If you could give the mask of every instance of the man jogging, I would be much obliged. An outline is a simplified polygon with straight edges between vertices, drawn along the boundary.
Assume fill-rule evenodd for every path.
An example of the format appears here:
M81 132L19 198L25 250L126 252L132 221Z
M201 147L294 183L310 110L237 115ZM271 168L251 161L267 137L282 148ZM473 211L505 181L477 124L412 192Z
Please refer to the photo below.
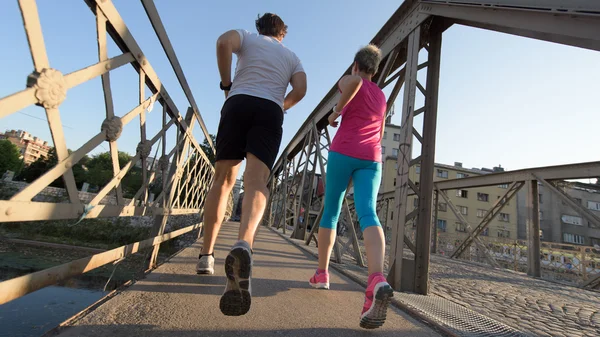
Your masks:
M281 43L287 32L287 27L278 15L267 13L256 20L257 34L242 30L231 30L220 36L217 42L217 58L221 81L220 86L226 98L221 114L216 143L216 159L214 181L206 199L204 215L204 241L196 272L210 274L214 273L214 245L225 214L229 195L235 183L238 171L243 159L247 159L244 175L245 196L242 205L242 213L238 239L225 260L226 287L220 302L220 308L224 315L235 316L244 315L249 311L251 303L251 287L252 249L255 232L264 212L268 197L267 181L280 147L284 112L292 107L304 97L307 87L306 76L299 58ZM231 79L232 53L238 57L233 83ZM285 96L286 90L290 83L293 89Z

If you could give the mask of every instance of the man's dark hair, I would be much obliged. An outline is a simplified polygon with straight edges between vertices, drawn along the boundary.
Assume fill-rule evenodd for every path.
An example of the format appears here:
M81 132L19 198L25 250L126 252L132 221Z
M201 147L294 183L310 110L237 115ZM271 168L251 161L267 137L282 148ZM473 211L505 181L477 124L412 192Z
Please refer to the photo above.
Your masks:
M261 18L260 15L255 22L258 33L262 35L276 37L282 34L287 33L287 26L279 16L275 14L269 13L265 13Z

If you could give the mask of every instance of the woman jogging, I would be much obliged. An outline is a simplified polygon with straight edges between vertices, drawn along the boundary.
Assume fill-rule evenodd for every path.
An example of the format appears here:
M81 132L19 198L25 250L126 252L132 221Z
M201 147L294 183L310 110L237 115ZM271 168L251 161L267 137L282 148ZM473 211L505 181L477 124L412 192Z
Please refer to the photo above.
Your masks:
M385 248L384 234L376 212L376 201L382 173L381 141L385 124L386 98L381 89L371 81L378 68L381 58L381 51L372 44L359 50L355 56L351 74L343 77L338 84L341 95L329 118L329 123L333 128L338 126L337 117L342 116L341 125L333 141L329 152L325 191L325 205L319 228L318 239L319 267L309 282L314 288L329 289L329 281L328 266L336 235L336 228L347 186L352 178L354 185L354 201L366 248L369 275L364 304L361 315L360 327L371 329L379 327L384 323L388 306L394 291L383 276L383 264Z

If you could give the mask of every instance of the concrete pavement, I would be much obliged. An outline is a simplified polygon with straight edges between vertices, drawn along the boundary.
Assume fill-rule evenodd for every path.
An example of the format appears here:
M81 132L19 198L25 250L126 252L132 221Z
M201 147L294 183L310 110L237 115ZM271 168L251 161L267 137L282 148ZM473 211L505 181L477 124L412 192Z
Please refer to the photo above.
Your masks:
M248 315L237 317L223 316L218 307L219 301L225 282L223 263L228 250L237 237L237 224L225 224L218 239L215 255L215 275L196 275L195 266L201 245L197 243L183 251L140 281L61 331L60 336L223 336L408 336L421 337L440 336L436 332L397 309L390 307L385 325L378 330L364 330L359 327L359 318L364 298L364 288L334 271L331 272L331 291L313 290L308 284L308 280L317 266L316 261L311 255L290 244L276 234L264 228L260 230L254 249L253 292L252 306Z

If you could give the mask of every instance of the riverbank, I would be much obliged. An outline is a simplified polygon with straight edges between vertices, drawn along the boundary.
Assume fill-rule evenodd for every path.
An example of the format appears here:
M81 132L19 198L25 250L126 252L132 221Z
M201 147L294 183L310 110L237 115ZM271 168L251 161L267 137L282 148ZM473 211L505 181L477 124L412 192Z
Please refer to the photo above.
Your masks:
M76 225L71 221L44 221L0 224L0 281L11 279L79 259L127 244L147 239L150 234L151 219L87 219ZM42 289L0 306L0 336L23 337L35 337L43 334L100 299L111 291L130 281L135 281L145 277L144 273L148 268L148 258L153 248L148 248L128 257L116 264L109 264L52 286ZM196 230L161 245L158 261L160 263L184 247L194 242L198 234ZM171 217L168 231L187 226L190 221L198 221L192 216L182 217Z

